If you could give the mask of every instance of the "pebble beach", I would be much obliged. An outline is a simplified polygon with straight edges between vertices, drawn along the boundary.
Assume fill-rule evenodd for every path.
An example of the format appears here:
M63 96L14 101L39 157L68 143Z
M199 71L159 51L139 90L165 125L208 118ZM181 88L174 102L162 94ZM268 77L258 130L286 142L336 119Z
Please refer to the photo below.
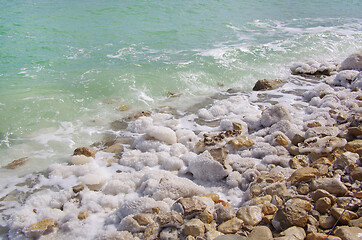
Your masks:
M353 240L362 238L362 163L360 159L362 148L361 134L362 78L362 52L347 56L343 62L323 62L311 61L293 63L290 68L291 75L287 78L258 80L252 91L245 91L235 88L220 92L200 103L184 110L166 106L148 110L134 112L125 105L120 107L129 115L109 123L107 132L99 142L76 148L68 162L51 164L46 170L7 184L6 189L7 193L0 201L2 219L1 236L5 239L116 239L130 240L147 239L151 240L192 239L216 240L247 239L256 240L281 239L334 239ZM27 159L18 159L3 167L13 169L26 164Z

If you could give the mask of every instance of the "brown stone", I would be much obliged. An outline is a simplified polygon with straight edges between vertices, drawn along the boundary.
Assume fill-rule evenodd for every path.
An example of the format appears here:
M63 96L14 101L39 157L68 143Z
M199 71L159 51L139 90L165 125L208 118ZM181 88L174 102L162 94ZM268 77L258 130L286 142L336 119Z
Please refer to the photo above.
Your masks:
M347 191L348 190L347 188L339 179L335 178L320 178L322 179L313 180L311 184L311 189L313 190L322 189L327 191L332 194L340 195L344 195Z
M297 155L293 157L289 162L289 166L294 169L297 169L303 167L308 167L309 163L309 160L307 156L305 155Z
M320 164L322 165L331 166L332 164L329 159L325 157L322 157L316 160L317 161L312 162L310 166L313 167L316 165Z
M357 219L358 217L359 216L355 213L351 211L342 209L342 208L333 207L332 209L331 207L331 212L332 216L336 219L339 219L339 222L343 224L348 224L350 220ZM343 216L342 214L343 212ZM340 217L341 215L341 219Z
M290 207L291 206L287 206L281 208L276 212L272 221L273 226L277 229L285 230L286 229L293 226L303 227L307 226L308 216L307 212L303 209L296 206Z
M78 217L79 220L83 220L89 217L89 213L88 210L83 210L85 211L80 212L77 217Z
M288 141L285 137L284 135L280 134L279 134L275 136L275 142L279 143L278 144L283 146L288 145Z
M291 176L288 180L289 182L290 180L292 184L294 184L301 181L307 181L316 178L316 177L319 173L317 169L309 167L302 167L304 168L297 169Z
M152 214L146 213L140 213L133 216L133 219L135 219L139 225L143 226L147 226L149 224L153 222L153 218Z
M238 130L242 131L243 129L241 124L236 122L232 122L233 128L233 130Z
M262 219L263 222L267 224L271 224L272 218L273 220L274 215L264 215Z
M38 236L43 234L43 233L51 231L55 225L55 220L51 218L50 219L46 219L38 222L35 224L30 225L26 230L27 231L29 236L34 237L38 237Z
M225 164L225 160L227 156L229 151L228 150L226 147L221 147L223 148L218 148L209 150L209 152L213 158L213 159L217 161L224 166Z
M3 166L3 168L8 169L14 169L22 166L28 161L28 157L24 157L13 161L5 166Z
M302 183L298 186L297 191L298 193L304 195L308 194L309 192L309 184L305 183Z
M156 220L162 228L163 227L180 227L184 222L183 218L182 217L179 213L175 211L171 211L166 213L160 214L157 216Z
M280 233L283 236L290 237L294 237L299 240L303 240L306 236L306 234L303 228L294 226L287 229Z
M312 121L314 122L309 122L307 125L308 128L321 127L322 126L320 122L316 121Z
M283 81L282 81L278 79L272 80L266 79L262 79L264 80L258 80L254 86L253 89L253 91L259 91L270 90L275 89L279 87L283 84Z
M337 198L331 194L327 191L322 189L319 189L311 193L311 196L314 202L315 200L315 202L319 199L324 197L328 197L331 201L332 205L334 204Z
M362 181L362 167L358 167L354 169L350 174L350 175L354 181L359 180L357 181Z
M115 144L110 146L104 150L103 151L105 152L114 153L118 155L120 155L124 150L124 149L123 145L119 144Z
M80 192L80 191L84 190L84 185L80 185L82 184L78 185L77 185L73 187L73 192L76 193Z
M336 223L336 219L332 216L326 215L322 215L321 217L320 215L319 222L319 226L324 229L331 229L334 225Z
M233 218L219 225L217 229L220 232L226 234L231 234L235 233L240 230L243 224L243 222L241 219L237 218Z
M315 209L319 212L323 214L328 212L330 209L332 205L332 202L330 198L326 197L321 197L323 198L319 198L316 202L315 205Z
M285 207L286 206L294 207L295 206L303 209L307 211L310 211L312 208L312 206L310 202L299 198L293 198L289 200L285 203Z
M248 239L253 240L269 240L273 238L273 235L271 230L266 226L256 226L251 232L248 236Z
M183 231L186 236L190 235L195 237L204 235L205 231L205 227L203 222L199 219L193 218L195 219L192 219L185 224Z
M252 139L247 136L241 136L241 137L233 139L227 143L230 144L234 150L244 147L248 147L248 148L254 145L255 143Z
M202 201L200 199L196 198L192 197L194 198L183 198L179 199L179 201L182 206L184 210L184 215L186 216L199 212L203 212L206 208L206 204Z
M306 238L306 240L327 240L325 239L332 240L341 240L341 238L331 235L328 236L328 235L324 233L320 233L314 232L313 233L309 233Z
M353 141L347 143L345 147L346 150L351 152L358 153L358 150L362 148L362 141L361 139L357 139Z
M80 147L75 149L73 155L83 155L89 157L94 157L97 152L96 150L91 149L88 147Z
M262 211L264 215L272 215L278 210L277 206L273 205L275 204L269 203L265 203L264 205L263 203Z
M275 195L280 196L284 196L286 194L287 190L286 186L284 182L275 182L277 183L273 183L266 187L265 190L266 194L273 196Z
M120 105L118 108L119 111L126 111L130 109L130 106L124 105Z
M206 223L211 223L214 218L213 214L208 211L205 211L201 213L200 214L198 218L203 222Z
M362 135L362 126L357 126L359 127L352 127L348 128L348 133L352 134L353 135L358 136Z

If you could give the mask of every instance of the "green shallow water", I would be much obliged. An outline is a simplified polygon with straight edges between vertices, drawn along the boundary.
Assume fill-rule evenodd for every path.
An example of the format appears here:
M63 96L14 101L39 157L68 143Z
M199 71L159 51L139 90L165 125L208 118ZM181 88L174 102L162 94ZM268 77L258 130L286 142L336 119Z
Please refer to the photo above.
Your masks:
M310 59L323 60L341 60L351 53L362 49L362 2L353 0L341 1L237 1L233 0L217 1L86 1L1 1L0 15L0 142L1 165L24 156L32 156L31 165L36 169L54 161L64 161L64 156L70 153L74 146L91 143L106 121L120 116L114 109L122 103L137 108L149 108L168 103L167 92L183 93L182 99L175 105L189 105L197 98L234 86L248 91L258 79L288 77L290 62Z

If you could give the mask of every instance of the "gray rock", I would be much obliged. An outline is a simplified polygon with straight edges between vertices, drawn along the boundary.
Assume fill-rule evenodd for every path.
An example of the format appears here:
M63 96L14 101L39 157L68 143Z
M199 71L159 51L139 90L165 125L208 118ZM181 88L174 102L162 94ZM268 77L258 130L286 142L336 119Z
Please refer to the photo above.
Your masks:
M219 205L215 213L216 217L216 221L219 222L224 222L231 219L236 216L236 214L234 208L221 205Z
M354 227L342 226L337 228L334 234L339 237L343 240L360 240L362 237L362 229L357 227Z
M248 240L248 238L241 236L237 234L227 234L229 235L224 235L216 237L214 240Z
M313 180L311 184L311 189L313 190L322 189L327 191L332 194L340 195L344 195L348 190L347 188L339 179L335 178L320 178L322 179Z
M332 216L326 215L322 215L321 217L320 215L319 222L319 226L324 229L331 229L334 225L336 223L336 219Z
M284 230L288 228L293 226L304 227L307 225L308 219L308 215L306 211L303 209L295 206L293 207L284 207L279 209L274 216L272 223L275 229L280 230Z

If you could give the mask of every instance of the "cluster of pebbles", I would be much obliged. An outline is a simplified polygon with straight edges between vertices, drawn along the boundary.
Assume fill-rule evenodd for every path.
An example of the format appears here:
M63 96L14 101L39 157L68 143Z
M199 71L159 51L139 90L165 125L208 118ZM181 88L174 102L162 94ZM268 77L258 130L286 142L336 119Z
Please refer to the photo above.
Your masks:
M288 82L277 80L260 80L249 97L237 95L216 101L209 107L199 109L197 114L192 114L176 119L177 114L143 112L134 114L127 119L112 123L130 134L116 137L90 147L82 147L75 150L70 164L54 164L49 167L49 179L68 180L73 186L59 184L61 190L43 193L26 201L22 210L14 213L9 220L9 235L17 239L32 237L43 239L67 237L134 240L138 239L161 240L181 239L216 240L248 239L255 240L299 240L338 239L349 240L362 239L362 164L360 156L362 152L362 93L362 53L352 55L340 64L311 62L294 64L291 69L293 74L304 76L296 79L307 82L309 87L302 92L288 88ZM278 93L289 94L299 97L300 101L296 103L273 99ZM253 97L261 94L269 97L261 104L253 103ZM196 118L205 122L204 126L196 124ZM90 233L81 235L81 227Z

